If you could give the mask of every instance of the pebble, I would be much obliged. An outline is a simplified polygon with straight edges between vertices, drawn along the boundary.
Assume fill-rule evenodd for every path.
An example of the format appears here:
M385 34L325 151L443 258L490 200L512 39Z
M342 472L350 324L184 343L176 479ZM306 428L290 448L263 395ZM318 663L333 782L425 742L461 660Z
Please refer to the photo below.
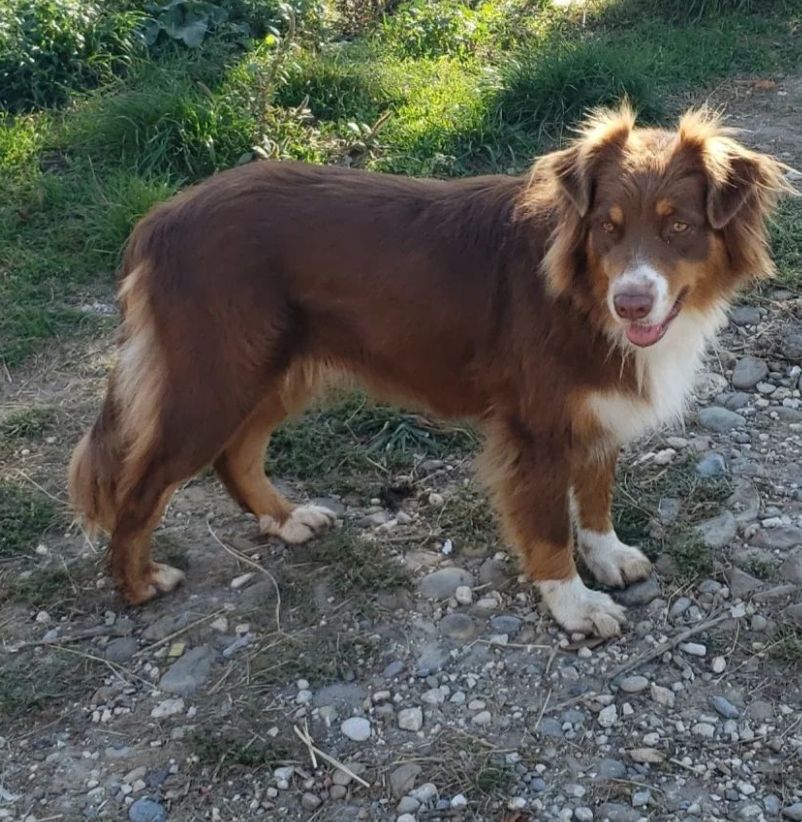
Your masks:
M409 793L414 787L415 780L420 774L422 770L421 766L416 763L404 763L397 767L390 773L389 780L392 793L396 797L401 797Z
M758 306L746 305L740 305L732 308L729 313L730 318L733 323L738 326L753 325L757 325L760 321L760 312Z
M715 734L715 726L709 723L700 722L695 724L694 724L691 730L694 735L704 738L712 738Z
M717 656L712 659L711 664L711 669L715 674L719 674L723 673L726 668L726 659L722 656Z
M734 539L737 533L737 522L733 514L727 510L718 515L698 523L695 527L707 547L715 549L724 547Z
M688 642L684 643L680 643L679 648L686 653L693 656L702 657L706 655L707 649L705 645L692 642Z
M783 808L782 813L783 817L798 822L802 821L802 802L798 802Z
M372 732L369 720L363 717L350 717L341 724L341 732L348 738L354 741L360 742L365 741L370 738Z
M170 698L162 701L151 710L150 717L158 719L167 717L184 712L185 707L184 699L179 698Z
M451 613L442 618L438 626L440 633L444 636L451 639L462 641L467 641L472 639L478 634L478 627L474 619L466 614L460 613Z
M243 574L238 576L231 580L230 585L231 589L237 590L245 586L250 580L254 578L254 572L247 572Z
M474 725L480 726L485 726L489 724L492 720L492 716L490 712L486 710L483 710L473 716L471 720Z
M649 687L649 681L645 676L639 675L634 675L625 677L619 681L619 688L626 693L637 693L644 690Z
M473 580L469 572L461 568L449 567L432 572L421 579L418 587L421 594L428 599L441 600L454 596L457 589L462 586L470 586Z
M725 433L735 428L741 427L746 424L746 420L742 415L724 408L715 406L711 406L706 408L701 409L699 413L699 422L705 428L716 433Z
M418 707L402 709L398 714L398 725L400 729L416 732L422 728L423 724L423 716L422 709Z
M498 615L490 618L490 623L494 631L500 634L506 634L510 636L515 636L519 631L522 624L522 620L516 616L508 615Z
M575 808L573 814L573 818L579 822L591 822L594 818L593 812L588 806L580 806Z
M643 790L635 791L632 796L632 803L633 807L642 807L648 805L651 800L651 792L647 789Z
M773 549L786 550L802 545L802 529L794 526L781 526L775 528L765 529L761 529L756 535L752 541L756 546Z
M301 805L306 810L315 810L322 804L322 800L316 795L306 791L301 798Z
M473 601L473 593L471 588L466 585L461 585L456 588L454 596L457 602L461 605L470 605Z
M674 707L676 697L673 691L651 682L650 690L651 696L654 701L659 704L670 708Z
M630 586L614 594L615 600L624 605L629 607L646 605L656 598L660 595L660 590L658 582L655 576L651 576L647 579Z
M676 619L684 614L691 606L692 602L688 597L680 596L673 602L669 611L669 617L672 619Z
M710 698L711 703L716 712L726 719L736 719L739 715L738 709L728 700L724 696L717 695Z
M403 813L396 818L396 822L416 822L416 818L414 815L407 813Z
M165 822L167 819L167 813L164 807L158 802L149 798L140 798L133 802L128 810L128 819L132 822Z
M121 664L126 662L132 658L138 649L138 643L136 639L132 637L123 637L112 640L108 643L104 650L104 656L109 660Z
M745 390L749 390L768 377L769 369L765 361L755 357L747 356L740 359L734 368L731 381L733 386L737 389Z
M207 645L203 645L192 649L174 663L170 667L160 679L159 687L166 692L185 696L194 693L199 690L209 677L217 655L214 649Z
M614 703L603 708L599 713L597 717L598 724L605 728L610 728L614 726L618 719L617 708Z
M334 800L338 800L342 799L346 797L348 792L346 787L342 785L334 784L329 790L329 794L330 798Z

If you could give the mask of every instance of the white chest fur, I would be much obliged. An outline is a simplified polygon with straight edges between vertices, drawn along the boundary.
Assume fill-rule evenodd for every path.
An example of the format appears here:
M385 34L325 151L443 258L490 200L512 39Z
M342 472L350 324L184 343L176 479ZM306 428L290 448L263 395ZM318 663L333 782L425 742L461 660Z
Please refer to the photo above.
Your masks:
M641 396L612 391L591 394L587 399L588 407L600 423L621 445L631 441L650 430L678 419L682 416L693 386L695 376L702 362L707 345L725 321L724 310L719 308L704 314L684 312L677 317L663 339L653 347L634 351L635 361L642 387Z

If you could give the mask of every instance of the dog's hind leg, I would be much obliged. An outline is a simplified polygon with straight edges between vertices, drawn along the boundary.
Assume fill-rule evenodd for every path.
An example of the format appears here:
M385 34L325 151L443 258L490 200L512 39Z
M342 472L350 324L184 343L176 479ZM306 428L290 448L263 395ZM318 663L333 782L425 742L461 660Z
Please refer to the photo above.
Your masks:
M277 536L286 542L295 544L304 542L335 520L335 513L322 506L312 505L294 505L278 492L265 474L265 455L272 431L289 413L287 395L277 390L271 392L239 428L215 463L217 473L231 495L240 506L257 517L261 532ZM299 406L303 398L296 395L292 400L292 406Z

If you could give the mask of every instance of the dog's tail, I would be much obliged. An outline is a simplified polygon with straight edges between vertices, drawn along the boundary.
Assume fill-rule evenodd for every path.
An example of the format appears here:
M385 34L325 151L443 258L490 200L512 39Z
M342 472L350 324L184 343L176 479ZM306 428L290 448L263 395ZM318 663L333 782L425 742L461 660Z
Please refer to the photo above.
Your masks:
M118 293L123 318L117 353L117 361L109 378L106 395L99 416L75 449L69 467L69 495L74 512L89 533L113 531L121 501L141 472L144 460L153 443L163 381L164 367L156 339L148 292L152 266L144 259L152 222L145 218L134 231L125 250Z

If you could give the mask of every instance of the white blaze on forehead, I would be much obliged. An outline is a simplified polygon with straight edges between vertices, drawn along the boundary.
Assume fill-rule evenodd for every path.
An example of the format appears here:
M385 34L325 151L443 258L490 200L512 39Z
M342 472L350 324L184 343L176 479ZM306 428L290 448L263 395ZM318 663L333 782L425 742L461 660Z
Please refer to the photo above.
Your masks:
M654 304L652 310L648 316L639 321L644 324L660 324L668 315L674 303L671 298L669 284L665 276L647 263L638 262L628 268L612 282L608 292L608 301L609 309L613 316L618 317L614 304L614 296L632 290L648 288L654 296Z

